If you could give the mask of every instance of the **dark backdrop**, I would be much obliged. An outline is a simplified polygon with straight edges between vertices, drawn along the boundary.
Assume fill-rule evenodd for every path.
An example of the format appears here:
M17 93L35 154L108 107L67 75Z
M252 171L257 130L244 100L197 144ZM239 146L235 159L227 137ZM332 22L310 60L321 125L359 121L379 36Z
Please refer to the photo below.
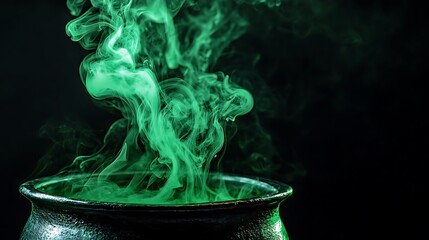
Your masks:
M288 12L295 18L271 31L266 30L262 39L254 33L248 34L239 47L261 53L261 61L255 67L275 98L271 110L264 110L263 96L257 96L256 106L259 110L261 123L272 135L271 141L277 152L274 161L275 170L269 176L289 183L294 189L294 195L282 205L282 215L291 239L422 239L427 228L417 216L423 216L428 184L426 162L429 158L428 125L426 93L428 44L427 8L417 5L418 1L387 1L312 1L314 5L323 2L322 6L335 6L319 13L309 5ZM64 29L71 17L63 1L45 0L2 4L0 20L1 37L0 94L2 106L1 115L1 155L2 208L1 227L2 239L16 239L30 213L30 203L18 193L18 185L31 178L38 161L48 150L52 142L40 136L40 129L48 122L61 122L67 119L84 123L95 129L104 130L115 117L94 105L79 79L78 67L86 53L66 36ZM280 20L272 16L272 24Z

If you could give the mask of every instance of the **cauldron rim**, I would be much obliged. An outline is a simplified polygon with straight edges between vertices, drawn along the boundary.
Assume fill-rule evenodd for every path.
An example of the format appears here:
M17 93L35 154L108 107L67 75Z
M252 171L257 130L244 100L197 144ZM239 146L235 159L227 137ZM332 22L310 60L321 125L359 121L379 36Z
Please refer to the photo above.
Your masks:
M271 188L272 192L261 196L251 198L225 201L184 204L167 205L149 204L126 203L104 202L71 198L49 194L38 190L36 186L51 181L55 177L64 181L78 177L87 177L92 174L76 174L64 176L49 176L30 180L22 184L19 188L20 193L33 203L39 206L45 206L64 209L80 210L127 212L170 212L209 211L213 209L235 209L243 207L251 207L257 205L262 205L279 204L290 196L293 190L290 186L282 182L271 179L245 175L221 173L221 176L230 180L251 182L267 188Z

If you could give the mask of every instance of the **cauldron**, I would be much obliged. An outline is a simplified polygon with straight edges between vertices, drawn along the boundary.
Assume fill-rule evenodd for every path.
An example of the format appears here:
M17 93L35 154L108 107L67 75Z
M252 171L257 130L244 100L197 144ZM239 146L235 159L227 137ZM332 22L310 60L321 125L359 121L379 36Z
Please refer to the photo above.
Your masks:
M81 175L74 175L63 177L46 177L28 181L20 186L20 192L32 203L32 210L29 218L21 234L21 239L44 239L123 239L127 240L138 239L244 239L248 240L289 239L279 213L280 204L292 194L292 188L285 184L274 180L235 175L224 174L222 177L226 183L238 186L249 183L260 189L261 195L253 198L239 200L218 202L178 205L145 205L122 203L100 202L75 199L47 193L42 189L52 187L60 187L66 181L86 177Z

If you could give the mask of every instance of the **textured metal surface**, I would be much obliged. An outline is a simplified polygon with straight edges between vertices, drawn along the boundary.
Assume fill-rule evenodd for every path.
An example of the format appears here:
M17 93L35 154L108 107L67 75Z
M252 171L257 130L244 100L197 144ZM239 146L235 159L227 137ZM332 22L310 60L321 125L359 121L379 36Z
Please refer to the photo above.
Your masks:
M286 185L275 185L280 183L270 182L269 184L288 192L254 199L231 202L204 204L185 206L132 206L125 204L115 204L78 201L52 196L38 192L34 187L35 181L21 185L20 192L32 202L32 212L22 232L21 239L29 239L33 240L42 239L135 239L249 239L288 239L285 229L279 215L279 204L291 194L291 189Z

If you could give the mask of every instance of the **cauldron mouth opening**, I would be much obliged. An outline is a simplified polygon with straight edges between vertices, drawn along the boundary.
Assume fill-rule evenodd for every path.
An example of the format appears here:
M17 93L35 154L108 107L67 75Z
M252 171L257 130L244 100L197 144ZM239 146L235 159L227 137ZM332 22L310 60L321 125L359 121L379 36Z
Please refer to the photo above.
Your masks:
M78 208L97 208L107 210L113 210L117 209L128 210L161 210L159 209L178 211L185 208L188 212L191 209L224 208L236 208L242 206L257 205L271 203L276 203L278 204L287 198L292 194L292 188L288 185L281 182L270 179L256 177L221 173L223 174L210 174L209 178L215 181L223 181L228 189L232 191L238 191L245 186L251 186L252 197L238 199L234 200L179 204L144 204L123 202L97 201L70 197L63 193L63 188L71 181L85 181L85 179L99 176L92 174L80 174L61 176L53 176L35 179L24 183L20 186L20 192L33 203L55 206ZM122 177L125 175L132 175L133 173L124 172L115 174Z

